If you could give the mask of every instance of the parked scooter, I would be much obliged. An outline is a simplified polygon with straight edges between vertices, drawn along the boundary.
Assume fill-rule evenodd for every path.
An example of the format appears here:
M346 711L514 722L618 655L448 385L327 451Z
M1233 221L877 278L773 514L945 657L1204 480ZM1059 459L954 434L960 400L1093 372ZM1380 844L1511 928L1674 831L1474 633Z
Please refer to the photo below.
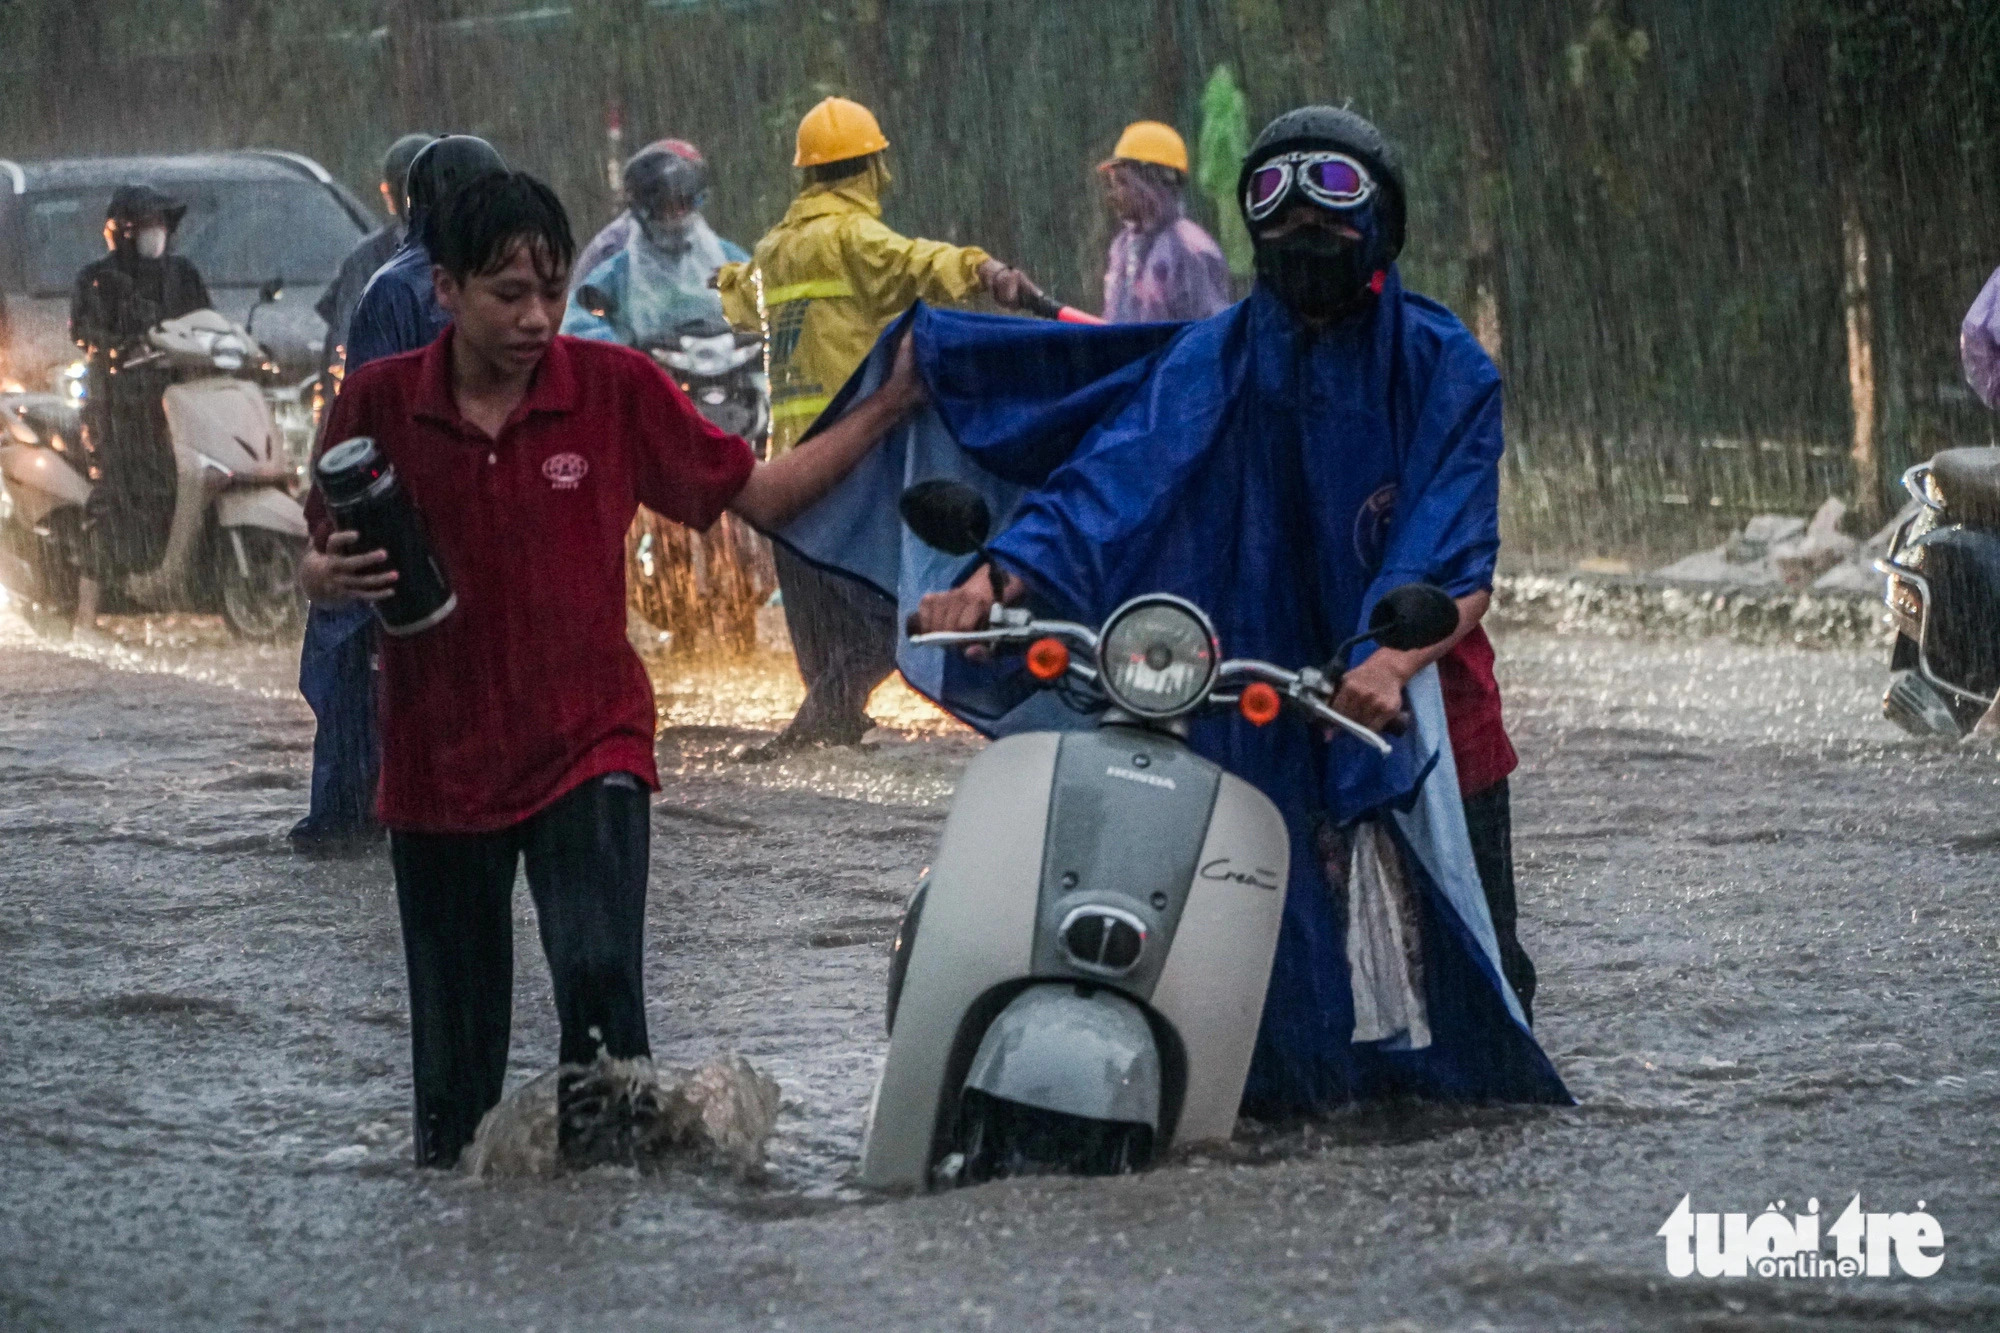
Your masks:
M158 325L146 337L149 350L127 363L165 362L184 376L164 393L163 405L178 464L178 485L168 541L159 567L103 590L105 611L192 611L220 613L235 634L264 641L297 632L304 618L297 573L309 538L303 511L291 491L298 478L257 378L265 356L245 329L215 311L199 311ZM76 607L84 505L92 491L76 406L55 395L34 395L12 400L0 448L0 582L39 613L68 619Z
M1897 532L1877 569L1887 576L1885 596L1897 634L1883 716L1914 735L1957 739L1969 733L2000 695L2000 447L1948 449L1905 473L1904 486L1917 503L1914 513Z
M878 1187L935 1188L1027 1173L1115 1174L1142 1168L1176 1145L1230 1136L1258 1031L1288 883L1290 841L1280 811L1258 790L1194 753L1185 742L1189 719L1206 710L1233 706L1257 726L1275 724L1287 709L1388 752L1386 740L1331 708L1349 648L1365 639L1406 651L1441 643L1457 626L1457 606L1438 588L1410 584L1380 602L1368 632L1341 646L1328 668L1294 670L1255 660L1226 660L1202 609L1171 594L1141 596L1116 609L1099 629L995 607L991 629L915 636L913 644L1024 653L1031 678L1101 716L1094 731L1022 733L995 742L965 769L933 864L913 896L893 945L888 1000L891 1047L869 1112L861 1179ZM991 516L981 496L958 483L929 481L904 493L904 520L924 543L950 554L971 554L986 540Z

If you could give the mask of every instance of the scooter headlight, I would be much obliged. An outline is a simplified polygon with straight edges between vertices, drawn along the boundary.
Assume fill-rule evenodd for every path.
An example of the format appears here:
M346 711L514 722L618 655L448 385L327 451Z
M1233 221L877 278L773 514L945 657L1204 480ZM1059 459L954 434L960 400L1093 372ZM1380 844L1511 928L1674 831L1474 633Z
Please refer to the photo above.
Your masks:
M1156 594L1133 599L1114 612L1103 629L1098 652L1100 680L1113 705L1141 719L1162 720L1178 716L1201 704L1213 687L1220 660L1214 628L1199 608L1176 596Z

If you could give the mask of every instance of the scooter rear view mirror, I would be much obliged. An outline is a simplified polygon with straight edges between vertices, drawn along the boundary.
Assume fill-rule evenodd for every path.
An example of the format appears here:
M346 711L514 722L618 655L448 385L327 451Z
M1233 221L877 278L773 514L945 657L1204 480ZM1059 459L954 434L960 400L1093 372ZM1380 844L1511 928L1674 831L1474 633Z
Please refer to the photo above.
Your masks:
M964 556L980 551L990 534L992 522L991 510L978 490L961 482L940 478L916 483L903 491L898 506L905 524L925 544L947 555Z
M1431 647L1446 640L1459 628L1459 612L1456 602L1440 588L1427 584L1407 584L1392 590L1378 602L1370 617L1370 635L1379 646L1400 651L1413 651Z
M576 299L579 306L600 319L610 319L618 310L618 302L607 292L593 284L587 284L577 289Z

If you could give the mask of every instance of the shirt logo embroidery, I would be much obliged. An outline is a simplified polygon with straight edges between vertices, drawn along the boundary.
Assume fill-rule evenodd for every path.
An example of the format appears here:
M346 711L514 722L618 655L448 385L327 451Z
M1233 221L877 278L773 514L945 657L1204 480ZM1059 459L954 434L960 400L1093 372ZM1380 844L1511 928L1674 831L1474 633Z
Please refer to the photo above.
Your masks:
M1391 483L1381 487L1364 502L1356 517L1354 531L1354 549L1357 560L1368 570L1373 571L1379 567L1384 556L1398 492L1398 485Z
M589 461L578 453L566 452L551 456L543 464L541 472L555 490L576 490L589 470Z

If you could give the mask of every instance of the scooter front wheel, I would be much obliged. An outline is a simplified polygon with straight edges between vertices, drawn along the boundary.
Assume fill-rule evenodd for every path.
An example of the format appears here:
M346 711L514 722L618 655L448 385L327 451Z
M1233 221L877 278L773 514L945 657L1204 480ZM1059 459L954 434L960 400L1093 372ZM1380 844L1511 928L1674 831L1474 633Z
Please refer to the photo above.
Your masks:
M295 538L259 528L234 528L219 532L214 547L215 573L223 617L230 630L241 638L268 643L295 636L303 631L306 604L298 582L305 546Z
M1058 1174L1093 1176L1129 1174L1152 1164L1154 1131L1146 1124L1091 1119L1034 1107L969 1088L962 1093L958 1141L962 1161L956 1183L971 1184L1009 1177Z

